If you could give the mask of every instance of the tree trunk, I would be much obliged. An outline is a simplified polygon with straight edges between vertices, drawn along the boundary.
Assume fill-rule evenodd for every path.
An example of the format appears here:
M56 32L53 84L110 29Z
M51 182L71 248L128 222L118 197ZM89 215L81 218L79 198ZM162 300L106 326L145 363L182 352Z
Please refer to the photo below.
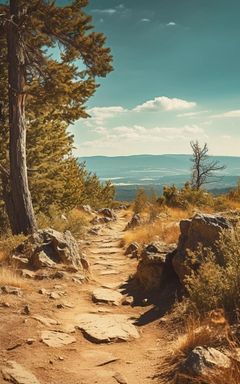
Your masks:
M23 43L23 38L20 33L18 25L23 12L20 0L10 0L10 19L8 23L8 66L9 88L9 113L10 135L9 153L10 163L10 183L12 208L14 211L14 219L12 225L13 234L30 234L36 231L37 227L33 209L31 197L28 185L26 158L26 137L25 114L25 61Z

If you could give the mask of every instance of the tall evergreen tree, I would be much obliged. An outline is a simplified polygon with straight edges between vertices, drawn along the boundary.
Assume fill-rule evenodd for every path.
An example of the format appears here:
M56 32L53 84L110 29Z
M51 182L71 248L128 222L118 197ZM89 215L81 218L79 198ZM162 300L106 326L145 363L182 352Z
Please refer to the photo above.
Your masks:
M41 0L33 0L30 5L27 0L10 0L10 7L2 5L0 10L1 16L0 30L1 52L0 74L6 84L11 83L9 97L11 109L7 107L6 92L1 96L4 108L2 123L2 136L3 156L1 160L2 179L10 177L10 182L3 189L3 194L12 229L15 234L20 232L29 233L36 229L27 182L25 143L26 129L33 132L34 127L43 131L42 146L46 134L55 133L58 144L63 140L62 146L66 147L66 153L70 153L72 140L66 133L66 125L81 117L88 117L83 105L94 92L97 86L96 77L105 76L112 70L110 50L105 47L105 37L100 33L92 32L91 17L86 15L83 10L89 1L83 0L73 1L70 5L63 7L58 7L52 2ZM31 179L40 182L39 171L44 178L44 163L48 150L44 148L45 159L38 161L34 169L34 154L29 174L33 175ZM55 48L59 44L61 51L61 60L57 61L48 56L48 48ZM34 147L34 134L27 139L31 142L29 146L29 159ZM49 158L45 165L45 170L50 157L58 159L56 152L49 148ZM27 99L26 109L27 127L24 123L25 107L25 99ZM6 62L11 70L6 80ZM84 68L81 72L76 64L79 60ZM70 157L67 164L73 168L74 161ZM60 165L66 168L67 162L65 158ZM6 151L8 145L10 156L9 160ZM8 134L8 123L10 127L10 141ZM16 216L16 212L21 212L21 218ZM18 188L20 179L22 188ZM8 40L8 57L6 46ZM53 166L52 173L56 172Z

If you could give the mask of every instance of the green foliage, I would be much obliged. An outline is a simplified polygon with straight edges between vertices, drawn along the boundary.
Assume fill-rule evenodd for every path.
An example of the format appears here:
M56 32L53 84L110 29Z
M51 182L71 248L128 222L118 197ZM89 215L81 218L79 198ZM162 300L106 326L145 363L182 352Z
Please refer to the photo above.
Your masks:
M74 147L73 138L68 129L69 125L78 119L88 117L84 107L88 100L95 92L98 86L97 77L104 77L112 70L110 49L105 46L106 39L103 34L95 32L91 24L92 18L86 14L84 8L88 5L88 0L72 1L70 5L59 7L53 2L34 0L30 1L22 0L21 5L26 5L28 11L21 22L24 33L23 44L27 44L28 64L26 71L26 91L27 157L29 183L34 207L37 214L41 212L48 215L49 206L54 205L66 212L81 204L89 203L95 208L110 204L114 196L114 187L109 183L102 184L96 176L87 171L84 164L79 164L72 154ZM0 102L3 107L0 128L0 165L9 171L8 147L9 143L7 38L3 20L8 17L8 7L0 5L0 12L2 16L0 22L0 71L1 85ZM10 191L10 187L3 173L0 172L0 227L6 227L6 223L3 202L6 198L6 190ZM61 46L61 54L58 60L49 55L48 49L56 48ZM77 61L81 61L81 69L76 65Z
M191 275L186 278L186 285L189 296L190 303L199 313L203 314L208 311L219 308L223 308L229 313L234 316L236 315L240 307L240 229L236 229L234 233L230 231L223 233L220 239L217 243L217 250L224 261L223 265L219 265L217 261L217 256L210 249L201 247L192 255L194 257L193 262L197 260L200 261L200 268L196 271L192 271Z
M41 212L37 215L37 219L39 228L47 228L49 227L61 232L65 232L67 230L71 231L72 234L76 237L83 237L89 224L89 218L87 214L80 211L76 209L74 209L67 213L63 214L56 205L50 205L47 213L45 214Z
M141 213L146 207L148 201L148 197L144 189L143 188L139 188L137 191L133 209L135 214Z
M163 191L163 195L159 197L157 201L159 205L166 205L169 207L187 209L191 206L201 207L208 206L213 206L213 196L208 192L201 190L192 189L189 183L186 183L182 189L178 189L175 185L169 186L164 186Z

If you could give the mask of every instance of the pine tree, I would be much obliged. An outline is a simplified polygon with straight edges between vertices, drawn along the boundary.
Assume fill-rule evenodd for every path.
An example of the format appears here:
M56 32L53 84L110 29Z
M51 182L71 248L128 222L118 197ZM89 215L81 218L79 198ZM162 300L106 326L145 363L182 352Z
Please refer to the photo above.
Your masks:
M9 36L9 32L14 33L20 50L22 62L18 63L18 72L20 71L22 88L17 93L17 101L21 100L21 111L23 118L25 113L24 102L26 97L26 124L21 127L24 136L27 129L28 161L28 173L30 177L30 186L33 192L35 203L42 207L49 203L47 197L41 191L46 188L46 180L54 179L56 196L56 201L70 195L69 190L63 188L62 176L58 179L56 175L65 175L65 187L70 184L66 182L69 169L74 170L75 174L81 174L81 170L71 157L72 139L66 132L68 124L81 117L87 117L84 106L89 97L93 95L97 87L96 77L100 76L104 77L112 70L110 50L105 47L105 36L100 33L92 32L91 17L86 15L83 10L89 1L84 0L74 1L70 5L63 7L58 7L52 2L35 0L31 1L21 0L10 0L11 14L18 13L15 17L10 17L8 6L2 5L0 10L1 16L0 27L1 57L0 68L1 82L4 86L4 91L0 96L3 107L3 117L1 121L1 158L2 192L13 232L32 232L35 228L34 217L31 224L24 222L16 224L16 204L23 208L20 198L25 196L26 190L21 192L22 196L16 198L14 210L11 204L16 191L16 183L6 183L7 179L12 179L13 166L15 159L13 155L12 168L7 153L9 146L9 110L7 100L7 93L9 78L7 74L7 63L9 66L9 55L7 58L7 40L8 42L8 51L11 47ZM48 48L56 48L58 43L61 48L61 60L57 61L48 56ZM80 60L85 68L80 71L75 63ZM16 127L16 120L13 126L15 133ZM39 201L40 196L45 201ZM27 178L25 173L25 183Z

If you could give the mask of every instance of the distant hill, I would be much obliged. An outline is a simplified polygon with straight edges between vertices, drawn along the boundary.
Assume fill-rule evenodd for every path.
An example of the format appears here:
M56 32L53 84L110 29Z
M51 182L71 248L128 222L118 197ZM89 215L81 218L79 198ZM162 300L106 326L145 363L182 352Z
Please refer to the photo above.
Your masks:
M191 160L191 155L144 155L122 156L111 157L101 156L83 157L79 158L79 162L85 162L88 169L97 174L101 180L112 180L116 187L117 191L117 199L122 200L133 200L136 190L139 186L143 186L147 191L153 188L160 194L164 185L169 184L175 184L180 187L190 178ZM221 172L221 178L216 183L208 184L208 189L213 190L214 193L225 191L234 186L240 176L240 157L222 156L214 156L210 158L218 161L226 166L225 170Z

